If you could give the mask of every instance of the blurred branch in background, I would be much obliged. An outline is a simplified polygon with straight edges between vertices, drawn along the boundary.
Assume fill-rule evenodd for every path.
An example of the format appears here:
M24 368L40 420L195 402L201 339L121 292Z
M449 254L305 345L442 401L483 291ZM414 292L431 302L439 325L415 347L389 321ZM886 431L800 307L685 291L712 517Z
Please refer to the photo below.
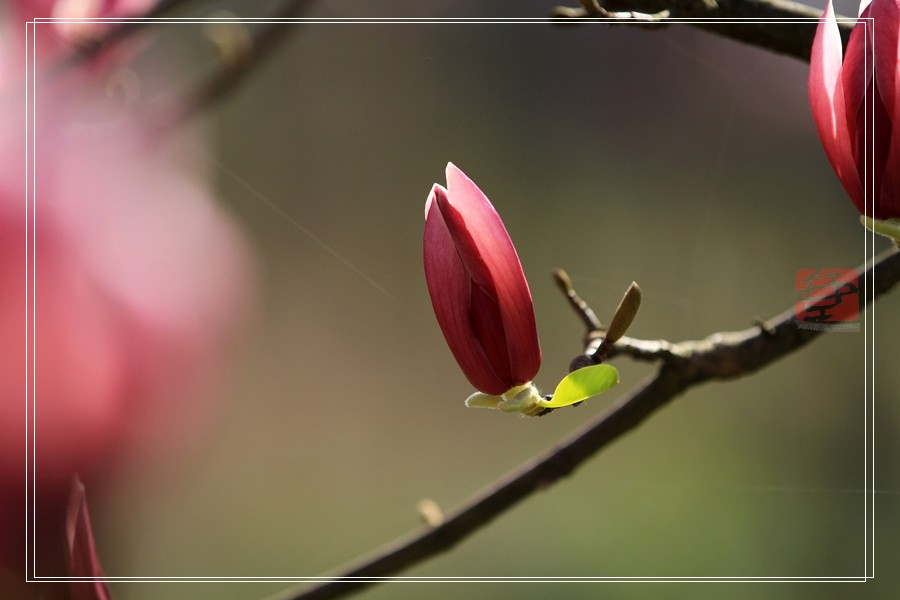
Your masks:
M248 28L241 17L225 11L208 15L209 23L205 33L219 51L220 63L209 75L189 88L156 100L146 108L146 117L165 129L176 127L198 113L214 105L237 88L253 70L275 53L295 30L296 22L292 20L300 17L314 5L314 0L282 0L270 14L254 18L256 27ZM145 16L126 22L121 22L96 39L88 41L49 71L50 76L56 76L67 70L83 64L152 23L152 19L163 19L191 4L194 0L160 0Z
M96 57L102 52L150 24L149 20L165 17L195 0L160 0L155 6L139 19L119 23L108 30L101 36L91 41L87 41L69 56L65 57L55 68L48 69L48 73L51 77L59 75L63 71L82 65Z
M746 376L801 348L822 332L797 328L795 310L791 308L765 323L743 331L714 334L702 340L673 343L662 341L649 342L623 338L610 349L609 356L627 355L640 359L659 360L660 366L656 373L622 399L600 418L491 485L463 506L447 514L441 524L418 533L389 547L342 574L340 578L305 590L285 592L277 600L318 600L342 597L378 582L377 578L390 576L449 549L534 492L541 490L570 474L591 456L638 425L657 410L688 389L711 379L728 379ZM886 293L900 281L900 251L892 248L856 270L861 303L866 304ZM585 355L593 355L598 341L592 338L592 314L587 306L578 307L577 296L571 288L565 292L588 327L588 339ZM831 295L819 299L814 305L826 305L834 300Z
M214 105L235 89L257 67L277 51L296 29L297 22L266 22L249 31L244 29L238 17L232 16L233 21L226 20L212 24L208 34L213 42L219 47L221 62L216 70L179 97L170 99L171 111L163 111L164 119L163 126L174 127L202 111ZM274 21L300 17L315 3L311 0L285 0L269 17Z
M557 6L550 15L561 22L596 21L665 25L669 19L684 19L709 20L708 24L698 22L690 23L695 27L808 62L815 28L807 21L787 22L778 20L779 27L770 27L772 20L816 19L822 15L820 10L803 4L780 0L634 0L582 0L581 7ZM286 23L267 23L257 31L252 33L248 50L235 61L225 61L220 69L187 94L171 120L176 124L228 94L257 65L281 45L287 34ZM149 19L163 18L195 0L162 0L140 20L118 24L101 37L87 44L58 65L61 70L83 63L147 25ZM313 5L312 0L286 0L267 17L274 20L298 18ZM845 46L853 25L847 19L838 23Z
M781 0L606 0L600 3L596 0L583 0L580 7L558 6L550 14L562 21L606 21L610 20L645 24L648 20L663 26L668 19L694 19L698 21L708 20L710 23L694 22L691 25L719 35L757 46L777 53L789 55L805 61L809 60L815 30L814 23L807 21L789 22L798 19L815 19L822 16L821 10L799 3ZM845 48L853 24L846 20L838 22ZM777 21L778 27L770 26Z

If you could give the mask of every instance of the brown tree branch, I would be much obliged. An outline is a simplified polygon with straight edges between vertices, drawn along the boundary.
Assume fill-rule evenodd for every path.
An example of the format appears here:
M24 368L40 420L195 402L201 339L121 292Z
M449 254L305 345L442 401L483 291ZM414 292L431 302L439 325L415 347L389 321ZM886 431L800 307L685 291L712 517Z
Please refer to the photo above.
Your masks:
M590 21L646 22L649 16L654 24L665 24L671 19L691 19L710 23L696 22L691 25L723 36L772 51L808 61L816 26L808 20L821 17L822 10L787 0L604 0L598 4L593 0L584 0L581 7L557 7L551 12L552 16L561 20ZM838 17L840 30L845 46L854 24L843 17Z
M302 590L290 590L279 596L280 600L318 600L342 597L449 549L534 492L543 489L568 475L595 453L638 425L655 411L689 388L708 380L736 378L750 374L803 347L822 332L797 328L793 309L789 309L766 323L743 331L718 333L701 340L676 343L641 341L623 337L609 351L608 356L624 355L659 361L659 370L622 398L601 417L488 487L446 517L442 524L419 532L390 546L330 581ZM860 304L865 305L887 292L900 281L900 251L892 248L857 270ZM597 339L592 335L587 342L586 355L594 352ZM820 298L817 304L828 305L830 297ZM578 304L569 296L570 302L579 310Z

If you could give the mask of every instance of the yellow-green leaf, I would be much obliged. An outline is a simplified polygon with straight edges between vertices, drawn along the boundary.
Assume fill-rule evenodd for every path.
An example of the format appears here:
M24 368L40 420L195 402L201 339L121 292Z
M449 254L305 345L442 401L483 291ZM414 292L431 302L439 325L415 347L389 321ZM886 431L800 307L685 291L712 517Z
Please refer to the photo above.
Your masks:
M577 403L606 391L616 385L619 380L617 368L607 364L601 364L581 368L568 374L558 385L551 399L540 402L542 407L549 408L558 408Z

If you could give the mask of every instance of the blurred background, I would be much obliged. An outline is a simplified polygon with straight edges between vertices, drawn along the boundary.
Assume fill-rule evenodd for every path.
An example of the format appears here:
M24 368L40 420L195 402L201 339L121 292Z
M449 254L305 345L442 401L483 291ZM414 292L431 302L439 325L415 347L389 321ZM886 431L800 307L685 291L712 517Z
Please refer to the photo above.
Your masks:
M253 322L210 424L176 459L126 467L91 507L103 569L113 577L298 577L328 574L421 525L415 504L428 497L447 510L597 416L653 370L620 358L621 385L605 396L536 420L463 407L469 389L434 321L422 272L421 242L425 196L452 160L492 199L516 244L533 292L544 358L537 385L552 388L581 349L582 326L551 281L551 269L563 267L602 320L607 320L631 280L639 282L645 298L630 335L678 341L745 327L794 305L794 275L799 268L851 268L864 261L864 231L821 149L807 106L807 64L679 25L655 30L594 24L296 24L286 45L223 102L199 117L213 142L184 151L213 178L216 194L250 240L260 288ZM748 378L692 389L555 486L535 495L447 553L402 574L407 576L856 577L864 575L865 342L873 339L861 333L825 333L809 347ZM862 585L727 585L728 598L894 598L900 591L900 578L892 570L900 553L900 476L897 472L900 378L894 334L900 326L900 298L895 291L875 304L875 581ZM149 27L144 61L169 63L171 76L146 84L141 93L163 93L200 77L215 59L204 25L176 24ZM544 17L555 3L530 0L506 8L475 2L361 2L318 1L306 16ZM117 600L260 599L290 583L223 584L112 583ZM545 597L545 585L385 584L368 589L359 598ZM721 585L568 584L553 591L569 598L721 598ZM203 17L225 9L243 18L264 15L262 3L198 1L185 16Z

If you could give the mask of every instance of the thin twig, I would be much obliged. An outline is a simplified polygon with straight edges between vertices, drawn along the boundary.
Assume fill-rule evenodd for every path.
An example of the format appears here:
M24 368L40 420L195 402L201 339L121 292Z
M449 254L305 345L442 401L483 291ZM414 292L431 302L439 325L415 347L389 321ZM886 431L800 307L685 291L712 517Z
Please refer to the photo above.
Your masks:
M663 11L668 11L668 17L695 20L691 25L729 38L793 57L808 61L816 28L814 22L804 22L799 19L815 19L823 15L820 9L787 0L604 0L600 6L606 14L629 13L652 17L652 21L657 24L664 24L668 21ZM593 9L584 8L595 4L594 0L590 0L579 7L556 7L550 14L561 22L608 21L604 16ZM838 24L845 47L854 23L839 16ZM612 19L624 23L642 23L641 18Z
M604 329L602 324L594 312L590 307L575 291L569 276L563 269L555 269L552 274L555 282L560 290L566 297L572 307L582 320L589 332L600 331Z
M664 9L654 14L649 14L630 10L617 12L606 9L598 0L581 0L582 8L576 9L565 7L557 7L553 12L553 16L573 18L586 17L605 19L625 24L632 22L649 23L657 23L664 26L667 19L671 17L670 10Z
M635 427L655 411L692 386L712 378L733 378L747 375L802 347L819 335L820 331L801 329L796 326L794 309L790 309L770 320L768 330L757 326L745 331L715 334L703 340L670 344L663 342L651 343L636 355L647 359L650 345L656 344L654 358L661 361L657 372L620 400L596 421L574 433L554 447L504 477L446 516L442 524L424 530L394 544L330 581L304 590L290 590L279 596L280 600L332 599L350 594L449 549L537 490L543 489L568 475L599 450ZM900 252L893 248L857 270L860 304L865 304L884 294L900 281ZM624 354L627 348L641 346L622 339L616 344ZM822 297L818 302L824 304L830 300Z

